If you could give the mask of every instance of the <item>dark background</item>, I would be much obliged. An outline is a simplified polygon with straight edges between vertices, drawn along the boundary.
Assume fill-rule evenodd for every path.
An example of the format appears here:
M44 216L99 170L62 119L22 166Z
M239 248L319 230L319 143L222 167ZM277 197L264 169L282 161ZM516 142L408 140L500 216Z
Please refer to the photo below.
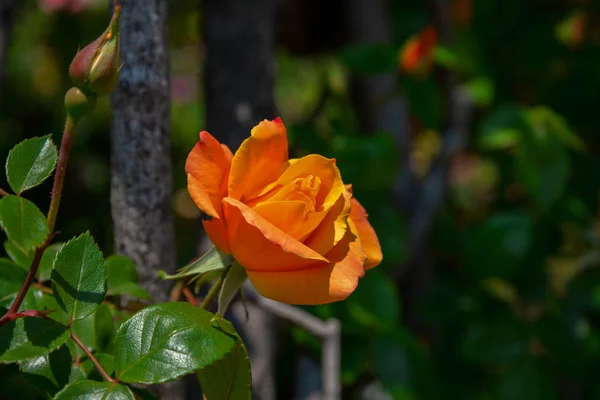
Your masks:
M323 318L336 316L343 323L342 374L345 398L375 398L374 382L393 399L600 399L600 280L597 220L600 175L598 125L600 98L600 2L589 0L532 0L364 1L359 11L356 1L281 0L276 14L274 103L288 130L294 156L317 153L336 158L344 177L367 210L383 247L384 263L368 273L348 301L306 309ZM77 47L94 39L104 29L109 15L106 1L90 1L79 8L76 1L18 0L10 36L0 58L0 160L22 139L53 133L57 143L64 119L62 96L70 86L66 72ZM171 60L173 193L178 265L186 264L197 252L198 211L187 195L184 162L201 129L205 129L203 16L197 0L169 1L169 37ZM67 238L89 229L107 255L114 252L110 203L110 102L103 97L92 115L80 122L70 162L57 229ZM320 343L296 326L281 327L275 373L278 398L290 399L302 383L296 379L297 361L303 354L318 360ZM429 25L437 29L438 46L432 56L432 70L409 71L398 61L405 45ZM50 181L25 195L45 210L49 202ZM0 187L8 188L2 175Z

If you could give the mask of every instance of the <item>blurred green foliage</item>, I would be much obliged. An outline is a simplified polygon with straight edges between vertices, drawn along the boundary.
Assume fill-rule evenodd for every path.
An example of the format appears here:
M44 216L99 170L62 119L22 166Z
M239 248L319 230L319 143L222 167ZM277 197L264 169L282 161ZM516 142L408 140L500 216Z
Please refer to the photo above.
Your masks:
M427 251L436 274L431 289L415 304L406 304L394 278L407 258L408 231L406 221L389 193L404 160L391 132L362 132L351 94L350 79L388 72L399 76L399 87L389 89L407 99L413 138L410 165L427 173L447 127L443 84L436 70L422 76L400 72L398 54L406 40L434 21L425 2L392 0L389 15L394 40L390 44L352 45L313 55L296 56L282 43L278 49L276 98L295 156L317 152L336 159L346 182L352 183L356 197L364 204L384 250L384 264L367 273L355 293L346 302L307 308L323 318L336 316L343 322L342 377L348 397L364 382L376 377L395 399L592 399L600 396L597 372L600 365L600 282L597 219L600 174L597 106L600 102L600 41L599 37L600 1L453 0L453 42L450 46L437 46L434 57L437 68L449 67L476 102L467 149L453 160L449 173L449 194L435 223ZM64 115L61 98L69 85L66 70L77 46L89 42L104 27L109 13L101 6L74 15L61 12L43 13L34 0L21 0L2 83L0 117L0 159L5 159L9 149L25 138L54 134L57 141ZM200 73L204 51L198 29L200 17L195 0L180 0L170 5L170 38L172 46L172 150L174 165L174 206L180 266L194 257L196 249L197 212L185 192L184 161L203 127L204 114ZM109 101L103 98L92 115L80 123L68 173L58 229L65 238L89 229L107 254L111 254ZM318 356L319 344L305 332L292 327L280 349L286 361L301 349ZM402 322L406 307L414 308L429 333L413 332ZM44 209L49 202L50 181L25 195ZM279 370L278 383L284 398L292 379L289 362ZM0 188L8 186L0 173Z

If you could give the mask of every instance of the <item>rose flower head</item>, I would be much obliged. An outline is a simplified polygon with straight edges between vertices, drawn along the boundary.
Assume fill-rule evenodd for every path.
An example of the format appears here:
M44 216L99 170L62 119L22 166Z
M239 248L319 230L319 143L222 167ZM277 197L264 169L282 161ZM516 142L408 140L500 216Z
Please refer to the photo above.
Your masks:
M200 140L189 154L186 164L189 192L195 203L204 214L203 225L210 239L221 252L232 255L243 268L259 293L268 298L285 303L311 305L328 303L345 299L354 291L365 271L378 265L382 259L381 248L375 232L368 221L366 211L353 196L350 185L345 185L334 160L315 154L296 159L289 159L287 133L282 121L278 118L272 121L264 120L252 129L251 136L244 141L235 155L206 131L200 132Z
M432 69L434 62L434 53L437 42L437 30L432 26L428 26L419 33L410 37L405 43L399 54L399 64L401 71L410 75L416 75L420 76L427 75Z

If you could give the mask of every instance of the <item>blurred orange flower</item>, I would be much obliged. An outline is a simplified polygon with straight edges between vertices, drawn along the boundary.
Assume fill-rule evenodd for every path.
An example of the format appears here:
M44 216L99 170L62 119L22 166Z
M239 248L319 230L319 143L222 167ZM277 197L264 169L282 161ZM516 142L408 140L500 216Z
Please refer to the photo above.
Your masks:
M399 61L401 70L410 74L425 75L429 73L433 65L433 53L437 43L437 30L432 26L428 26L422 30L419 34L414 35L407 40L400 52L399 57Z
M383 258L377 236L367 219L367 212L352 195L351 186L344 184L334 159L328 159L319 155L309 155L299 159L289 159L287 133L282 121L278 118L273 121L263 121L252 129L251 136L244 141L235 155L206 131L200 132L200 140L189 155L186 164L189 193L196 204L206 216L203 221L204 228L212 241L219 250L232 255L246 269L249 279L263 296L289 304L324 304L344 299L354 291L365 270L377 266Z

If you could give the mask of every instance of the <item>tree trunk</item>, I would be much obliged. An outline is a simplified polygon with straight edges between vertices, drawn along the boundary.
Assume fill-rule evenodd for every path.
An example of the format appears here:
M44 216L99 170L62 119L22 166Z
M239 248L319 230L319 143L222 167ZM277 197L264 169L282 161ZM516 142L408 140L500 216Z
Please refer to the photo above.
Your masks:
M170 203L172 187L172 175L170 133L169 60L167 38L167 0L120 0L122 8L121 25L121 61L123 65L118 86L112 96L112 174L111 199L116 251L133 259L138 267L141 285L151 293L155 302L164 302L168 300L168 284L158 279L157 270L173 271L176 264L173 219ZM183 384L178 382L160 386L161 398L172 400L184 399Z
M207 48L206 53L204 82L206 93L206 125L208 130L234 151L249 134L252 127L259 121L276 117L277 112L273 96L275 64L274 55L274 19L276 0L205 0L203 14L204 39Z
M249 136L251 130L259 121L276 117L277 113L273 95L275 66L274 51L274 27L276 0L203 0L203 36L206 48L204 83L206 98L206 129L223 143L227 144L232 151L236 150L244 139ZM238 326L247 342L253 371L253 398L257 400L275 400L274 369L274 361L276 346L276 327L274 317L257 307L253 307L251 316L252 322Z

